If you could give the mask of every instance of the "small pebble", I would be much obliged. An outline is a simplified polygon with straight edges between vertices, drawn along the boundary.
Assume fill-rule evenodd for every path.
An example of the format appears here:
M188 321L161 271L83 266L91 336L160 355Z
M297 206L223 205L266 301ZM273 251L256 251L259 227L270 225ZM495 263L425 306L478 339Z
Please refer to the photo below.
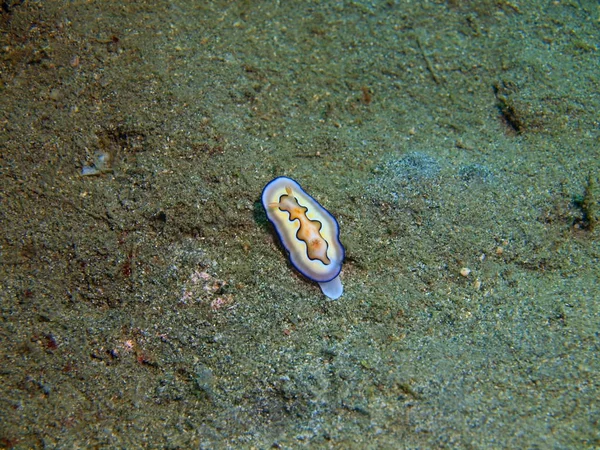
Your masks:
M84 166L81 171L81 176L90 176L97 175L101 172L95 167L91 166Z

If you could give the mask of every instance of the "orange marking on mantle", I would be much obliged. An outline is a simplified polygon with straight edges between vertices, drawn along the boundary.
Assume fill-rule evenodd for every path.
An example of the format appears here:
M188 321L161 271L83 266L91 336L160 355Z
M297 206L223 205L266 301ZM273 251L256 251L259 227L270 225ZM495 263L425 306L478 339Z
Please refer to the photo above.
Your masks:
M278 207L280 210L289 212L289 219L291 222L298 220L300 225L295 237L306 243L308 257L312 260L319 260L325 264L330 264L331 262L327 255L328 244L320 233L322 226L321 221L309 219L306 214L307 208L299 204L297 199L293 195L292 188L286 185L286 191L287 195L282 195L279 200L279 203L270 203L268 207Z

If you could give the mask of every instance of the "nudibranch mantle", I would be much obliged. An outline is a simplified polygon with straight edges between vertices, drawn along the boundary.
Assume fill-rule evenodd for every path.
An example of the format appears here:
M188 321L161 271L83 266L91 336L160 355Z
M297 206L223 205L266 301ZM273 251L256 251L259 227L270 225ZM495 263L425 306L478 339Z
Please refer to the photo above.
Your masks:
M339 239L339 225L336 219L314 199L304 191L296 181L286 177L279 177L266 184L262 194L262 202L268 218L273 224L278 234L282 244L288 252L291 263L298 271L311 280L318 282L324 294L329 298L336 299L342 295L343 289L339 276L345 253L344 248Z

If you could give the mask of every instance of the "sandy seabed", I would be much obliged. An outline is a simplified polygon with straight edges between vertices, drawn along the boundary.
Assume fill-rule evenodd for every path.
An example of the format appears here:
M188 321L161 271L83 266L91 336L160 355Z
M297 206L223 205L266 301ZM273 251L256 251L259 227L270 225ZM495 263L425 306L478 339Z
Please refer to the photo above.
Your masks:
M7 448L563 448L599 448L600 328L599 247L600 75L599 57L600 12L595 1L411 1L211 2L171 1L133 2L9 0L2 2L0 21L0 216L2 225L0 289L1 335L0 446ZM291 267L260 204L260 191L273 177L291 176L338 218L347 255L342 272L344 296L332 302Z

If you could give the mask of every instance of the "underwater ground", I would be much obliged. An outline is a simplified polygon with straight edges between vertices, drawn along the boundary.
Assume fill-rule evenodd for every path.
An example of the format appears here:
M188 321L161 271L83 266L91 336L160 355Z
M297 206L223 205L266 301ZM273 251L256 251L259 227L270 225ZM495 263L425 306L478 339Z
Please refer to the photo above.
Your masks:
M158 1L140 2L3 0L0 19L1 285L0 447L7 448L363 448L515 448L590 449L600 447L600 276L599 211L600 123L600 7L593 0L274 1ZM341 275L345 292L333 302L291 267L259 200L265 183L279 175L293 177L338 219L347 254Z

